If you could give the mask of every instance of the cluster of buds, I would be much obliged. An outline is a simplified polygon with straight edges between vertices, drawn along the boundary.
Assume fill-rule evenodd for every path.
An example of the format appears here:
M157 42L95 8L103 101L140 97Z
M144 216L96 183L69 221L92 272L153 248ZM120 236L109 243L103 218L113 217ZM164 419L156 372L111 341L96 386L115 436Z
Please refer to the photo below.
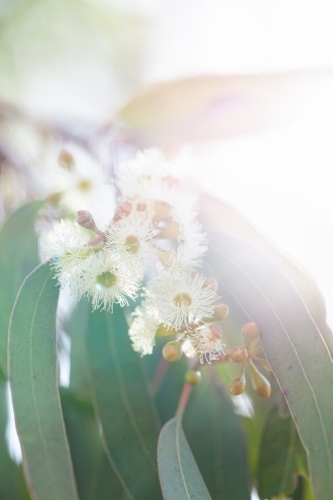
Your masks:
M239 375L233 379L229 387L230 393L233 395L238 395L243 393L246 387L245 368L247 365L250 375L252 386L257 395L264 398L269 398L271 393L271 387L269 382L263 374L258 369L256 364L260 364L271 378L275 378L270 366L265 357L261 357L264 353L263 348L260 344L259 329L257 325L253 322L244 324L241 331L245 346L246 347L238 346L234 347L231 352L230 355L233 361L241 364L241 371Z
M71 293L80 298L85 295L92 302L93 308L112 311L114 304L128 305L128 299L142 299L129 320L129 334L133 347L141 356L152 353L156 335L174 334L176 339L164 347L163 356L170 361L175 361L184 352L187 357L199 356L200 362L217 360L223 354L220 322L228 313L228 307L218 302L217 287L214 279L209 279L197 272L207 248L207 237L197 219L198 209L197 199L182 188L181 183L172 178L168 170L178 170L179 158L168 161L158 149L152 149L138 153L134 159L126 162L118 167L115 179L108 178L108 185L114 184L121 196L104 230L98 227L92 214L83 206L84 194L99 197L99 179L104 181L104 174L97 175L98 166L94 163L92 169L86 168L80 170L80 155L62 150L58 156L58 161L67 180L75 181L75 188L82 202L81 208L76 212L76 221L69 219L56 223L51 231L41 236L40 249L42 258L51 262L61 286L69 286Z

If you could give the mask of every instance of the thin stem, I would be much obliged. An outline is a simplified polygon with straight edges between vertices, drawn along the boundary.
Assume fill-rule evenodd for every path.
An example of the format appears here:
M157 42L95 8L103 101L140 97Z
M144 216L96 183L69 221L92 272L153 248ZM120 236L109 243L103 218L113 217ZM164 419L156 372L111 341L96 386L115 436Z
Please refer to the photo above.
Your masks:
M99 244L97 243L102 243L104 240L103 236L97 236L95 237L88 242L85 246L93 246Z
M170 363L166 361L162 356L159 361L151 382L151 393L154 398L157 394L168 372L170 367Z
M193 386L185 383L183 387L176 412L176 417L181 418L188 402L191 393L193 388Z

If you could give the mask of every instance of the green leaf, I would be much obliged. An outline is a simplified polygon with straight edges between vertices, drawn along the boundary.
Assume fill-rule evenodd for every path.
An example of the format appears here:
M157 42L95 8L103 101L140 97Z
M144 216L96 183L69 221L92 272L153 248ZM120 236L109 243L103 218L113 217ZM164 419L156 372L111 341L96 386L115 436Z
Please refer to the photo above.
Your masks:
M195 459L212 498L228 500L250 500L251 496L245 437L239 421L239 417L234 412L230 400L225 394L222 387L216 386L209 380L207 370L204 370L202 382L193 389L191 397L184 412L183 423L184 430Z
M86 341L86 335L88 324L89 312L91 308L91 304L85 299L81 299L76 306L68 323L65 328L71 339L70 360L70 389L78 396L90 400L91 393L91 389Z
M29 500L29 495L25 483L22 467L16 464L9 455L5 435L7 423L7 399L6 395L8 383L0 373L0 458L0 498L6 500L6 499L15 500Z
M261 338L267 359L276 377L293 417L303 444L308 453L309 467L314 497L318 500L330 500L333 489L333 441L331 437L333 425L333 399L329 397L333 384L333 367L332 360L324 340L301 298L286 275L268 258L245 243L225 235L211 234L210 238L211 246L207 257L221 285L220 294L227 303L237 302L244 316L258 324Z
M129 498L124 491L122 486L111 466L104 449L99 431L98 423L95 418L93 408L90 403L80 401L72 394L67 390L62 389L60 394L64 417L73 463L79 494L80 500L103 500Z
M140 357L133 350L127 333L128 328L122 307L115 306L112 314L104 311L91 313L89 321L89 329L87 342L96 410L101 422L108 455L124 485L134 500L157 500L162 497L158 480L156 458L156 448L158 436L158 425L156 419L155 410L147 388L147 382L142 369Z
M280 417L278 406L274 406L269 413L264 430L261 442L257 470L257 488L260 498L266 498L277 497L281 495L286 496L295 490L299 473L306 473L306 454L298 436L296 427L290 415Z
M21 285L26 276L38 265L38 246L37 237L34 230L34 224L36 216L43 204L41 201L34 201L19 208L6 222L0 232L0 274L1 278L0 285L0 368L6 376L7 370L7 346L8 330L11 312L18 292Z
M9 332L9 373L16 424L24 459L24 466L30 492L35 500L77 500L77 496L68 444L61 409L58 388L56 331L56 314L59 290L53 278L54 274L47 263L40 266L25 279L20 290L13 309Z
M189 499L211 500L211 497L201 475L185 436L181 424L181 417L176 417L165 424L161 431L158 443L158 459L159 475L164 498L166 500L191 500Z

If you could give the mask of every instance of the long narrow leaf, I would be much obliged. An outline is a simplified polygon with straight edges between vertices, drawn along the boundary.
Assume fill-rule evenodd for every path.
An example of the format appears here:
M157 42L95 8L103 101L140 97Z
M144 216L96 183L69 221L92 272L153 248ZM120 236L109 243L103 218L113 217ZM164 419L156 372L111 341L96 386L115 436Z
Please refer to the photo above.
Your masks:
M25 279L20 290L12 313L9 334L9 371L15 419L24 458L24 466L30 491L33 498L37 500L78 500L68 445L61 409L58 388L56 334L56 313L59 291L53 278L54 274L47 263L40 266Z
M22 283L25 278L38 264L37 238L34 229L34 223L36 216L42 205L42 201L34 201L19 208L6 222L0 232L0 274L1 278L0 283L0 367L5 375L7 372L7 347L8 329L11 313L17 294Z
M88 351L96 409L101 422L108 455L124 485L134 500L157 500L161 498L157 469L156 456L156 450L158 435L158 426L152 401L148 391L139 356L133 350L127 333L128 327L123 311L119 306L115 306L113 314L99 311L90 314L88 338Z
M299 439L296 427L291 417L280 417L277 406L274 406L269 413L264 430L261 443L258 464L258 483L257 487L259 496L264 499L273 497L284 496L293 492L296 488L299 473L306 473L306 456L305 451Z
M128 499L119 480L111 466L104 449L99 430L99 425L95 418L92 405L88 402L83 402L76 398L70 391L61 389L61 401L64 414L65 423L76 477L80 500L91 500Z
M275 264L262 254L240 241L225 235L211 234L211 246L208 259L215 270L221 285L221 294L225 300L236 301L248 318L258 324L265 353L287 402L308 455L310 473L314 495L317 500L330 500L333 489L333 441L331 437L333 425L333 400L330 396L333 384L333 366L331 357L322 336L302 300L287 277Z
M165 500L190 500L194 499L207 500L211 500L211 497L201 475L183 431L180 417L176 417L165 424L160 434L158 445L158 461L160 481Z
M245 439L238 417L234 412L230 401L222 389L216 387L208 378L207 372L205 369L202 382L195 388L184 413L183 424L185 433L196 461L213 499L234 500L250 500L251 494Z

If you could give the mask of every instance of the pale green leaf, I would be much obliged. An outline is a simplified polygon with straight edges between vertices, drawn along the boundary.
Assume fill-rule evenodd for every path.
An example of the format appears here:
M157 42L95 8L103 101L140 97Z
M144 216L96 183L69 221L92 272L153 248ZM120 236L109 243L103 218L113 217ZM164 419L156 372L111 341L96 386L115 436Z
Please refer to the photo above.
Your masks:
M243 242L225 235L211 233L210 238L211 244L207 259L214 270L221 286L219 292L224 301L237 304L246 319L258 323L261 338L267 359L275 375L296 424L301 440L308 454L309 468L315 500L330 500L333 489L333 442L331 438L333 425L333 400L329 397L333 384L333 363L325 342L303 301L290 281L277 265L265 256Z
M160 480L163 493L165 500L211 500L211 497L201 475L183 431L180 416L171 420L165 424L161 431L158 443L158 463Z
M59 290L54 279L54 273L47 263L40 266L25 279L20 290L13 309L9 332L9 372L16 426L20 440L28 486L32 496L36 500L78 500L70 455L61 409L58 389L56 327L56 314Z
M133 351L128 334L128 328L123 309L115 305L113 313L98 311L90 314L87 344L94 398L98 415L101 422L108 456L123 484L134 500L157 500L161 498L156 459L156 450L158 435L158 425L152 400L148 391L146 379L143 372L139 355Z
M268 498L282 496L286 496L294 491L297 485L298 475L305 472L306 468L306 454L298 436L297 430L293 421L290 415L280 415L278 406L274 406L268 415L265 426L261 442L257 468L257 488L260 498Z
M222 387L216 386L208 377L207 370L203 370L203 378L201 383L193 389L192 394L184 412L183 423L184 430L195 459L212 498L217 500L221 498L225 500L251 500L250 484L245 437L239 421L239 417L234 412L230 399L226 395Z
M7 372L7 347L8 329L11 312L18 292L21 285L26 276L38 265L38 250L37 237L35 233L34 226L35 219L38 212L42 206L43 202L39 201L34 201L21 207L9 217L0 232L0 274L1 278L0 283L0 367L5 375Z

